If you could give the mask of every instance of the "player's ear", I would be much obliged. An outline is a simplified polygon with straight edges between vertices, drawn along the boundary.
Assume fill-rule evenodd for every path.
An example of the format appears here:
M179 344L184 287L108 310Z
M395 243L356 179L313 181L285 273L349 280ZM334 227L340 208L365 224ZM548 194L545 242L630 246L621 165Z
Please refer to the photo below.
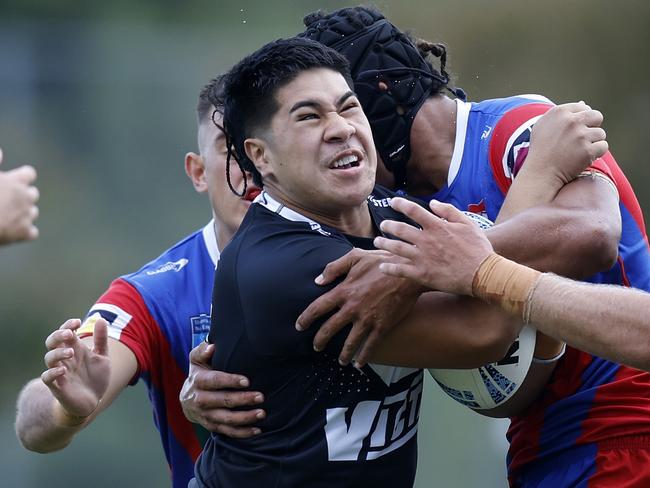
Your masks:
M268 175L271 170L270 168L269 159L270 152L267 144L264 140L257 138L249 138L244 141L244 148L248 157L253 163L261 175L263 180Z
M200 155L193 152L188 152L185 156L185 171L197 192L202 193L207 191L207 184L205 176L205 165L203 159Z

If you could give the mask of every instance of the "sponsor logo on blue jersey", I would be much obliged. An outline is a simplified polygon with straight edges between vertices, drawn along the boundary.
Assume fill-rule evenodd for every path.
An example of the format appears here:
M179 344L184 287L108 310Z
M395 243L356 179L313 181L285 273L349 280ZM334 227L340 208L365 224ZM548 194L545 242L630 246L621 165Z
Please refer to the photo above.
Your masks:
M174 262L170 261L165 263L161 265L157 268L150 271L146 271L146 274L150 276L171 271L179 272L182 269L188 264L189 260L185 258L182 258Z

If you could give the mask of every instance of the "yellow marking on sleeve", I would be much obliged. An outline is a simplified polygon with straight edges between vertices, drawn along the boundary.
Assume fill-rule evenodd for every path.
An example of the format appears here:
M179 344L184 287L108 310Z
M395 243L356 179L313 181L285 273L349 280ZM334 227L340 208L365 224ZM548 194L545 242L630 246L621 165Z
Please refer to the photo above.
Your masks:
M97 321L102 316L97 312L91 316L86 319L81 326L76 332L77 336L83 336L90 335L94 334L94 328Z

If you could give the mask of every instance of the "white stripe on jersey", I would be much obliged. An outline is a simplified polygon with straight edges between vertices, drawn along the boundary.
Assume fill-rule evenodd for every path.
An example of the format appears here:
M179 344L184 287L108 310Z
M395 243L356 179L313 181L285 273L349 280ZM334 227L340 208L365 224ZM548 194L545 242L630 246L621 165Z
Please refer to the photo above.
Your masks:
M519 95L516 95L516 97L526 98L529 99L547 103L554 105L555 105L555 103L546 97L541 95L535 94L523 94Z
M456 133L453 153L449 168L447 186L451 186L460 169L464 148L469 116L472 104L468 102L464 102L459 99L456 99L457 108L456 125Z
M111 314L115 315L115 319L111 321L108 321L108 333L109 337L119 340L121 335L122 330L126 327L132 318L132 316L116 305L105 303L96 303L91 309L88 314L89 318L97 314L100 314L101 311L105 311Z
M202 233L206 247L206 249L212 260L216 269L218 263L220 255L217 244L215 229L214 224L214 220L212 220L203 228Z
M504 174L508 179L512 179L513 177L512 173L508 165L508 157L511 149L519 136L524 132L531 129L531 128L543 115L539 115L529 119L518 127L510 136L505 147L502 159L502 166ZM531 142L527 141L521 145L521 147L517 148L517 152L521 149L529 146ZM513 163L516 159L516 153L513 158Z

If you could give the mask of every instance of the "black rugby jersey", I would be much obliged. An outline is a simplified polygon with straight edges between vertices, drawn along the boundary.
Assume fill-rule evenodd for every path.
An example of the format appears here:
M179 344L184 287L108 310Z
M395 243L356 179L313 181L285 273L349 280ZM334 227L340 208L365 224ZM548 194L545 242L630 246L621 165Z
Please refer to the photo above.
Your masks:
M326 265L356 247L372 249L372 240L344 235L335 229L317 223L283 206L263 192L251 207L235 237L222 253L215 279L211 330L208 339L217 345L212 364L214 369L247 375L251 381L251 389L264 392L267 418L258 423L263 433L250 439L239 440L213 434L196 464L196 476L199 486L216 487L409 487L414 481L417 458L416 436L423 380L422 370L370 364L360 370L338 365L338 354L349 329L344 330L320 353L313 351L312 341L320 323L303 332L295 330L296 317L316 298L334 286L318 286L313 281ZM368 207L377 230L381 221L407 219L387 205L392 192L377 186L368 200Z

